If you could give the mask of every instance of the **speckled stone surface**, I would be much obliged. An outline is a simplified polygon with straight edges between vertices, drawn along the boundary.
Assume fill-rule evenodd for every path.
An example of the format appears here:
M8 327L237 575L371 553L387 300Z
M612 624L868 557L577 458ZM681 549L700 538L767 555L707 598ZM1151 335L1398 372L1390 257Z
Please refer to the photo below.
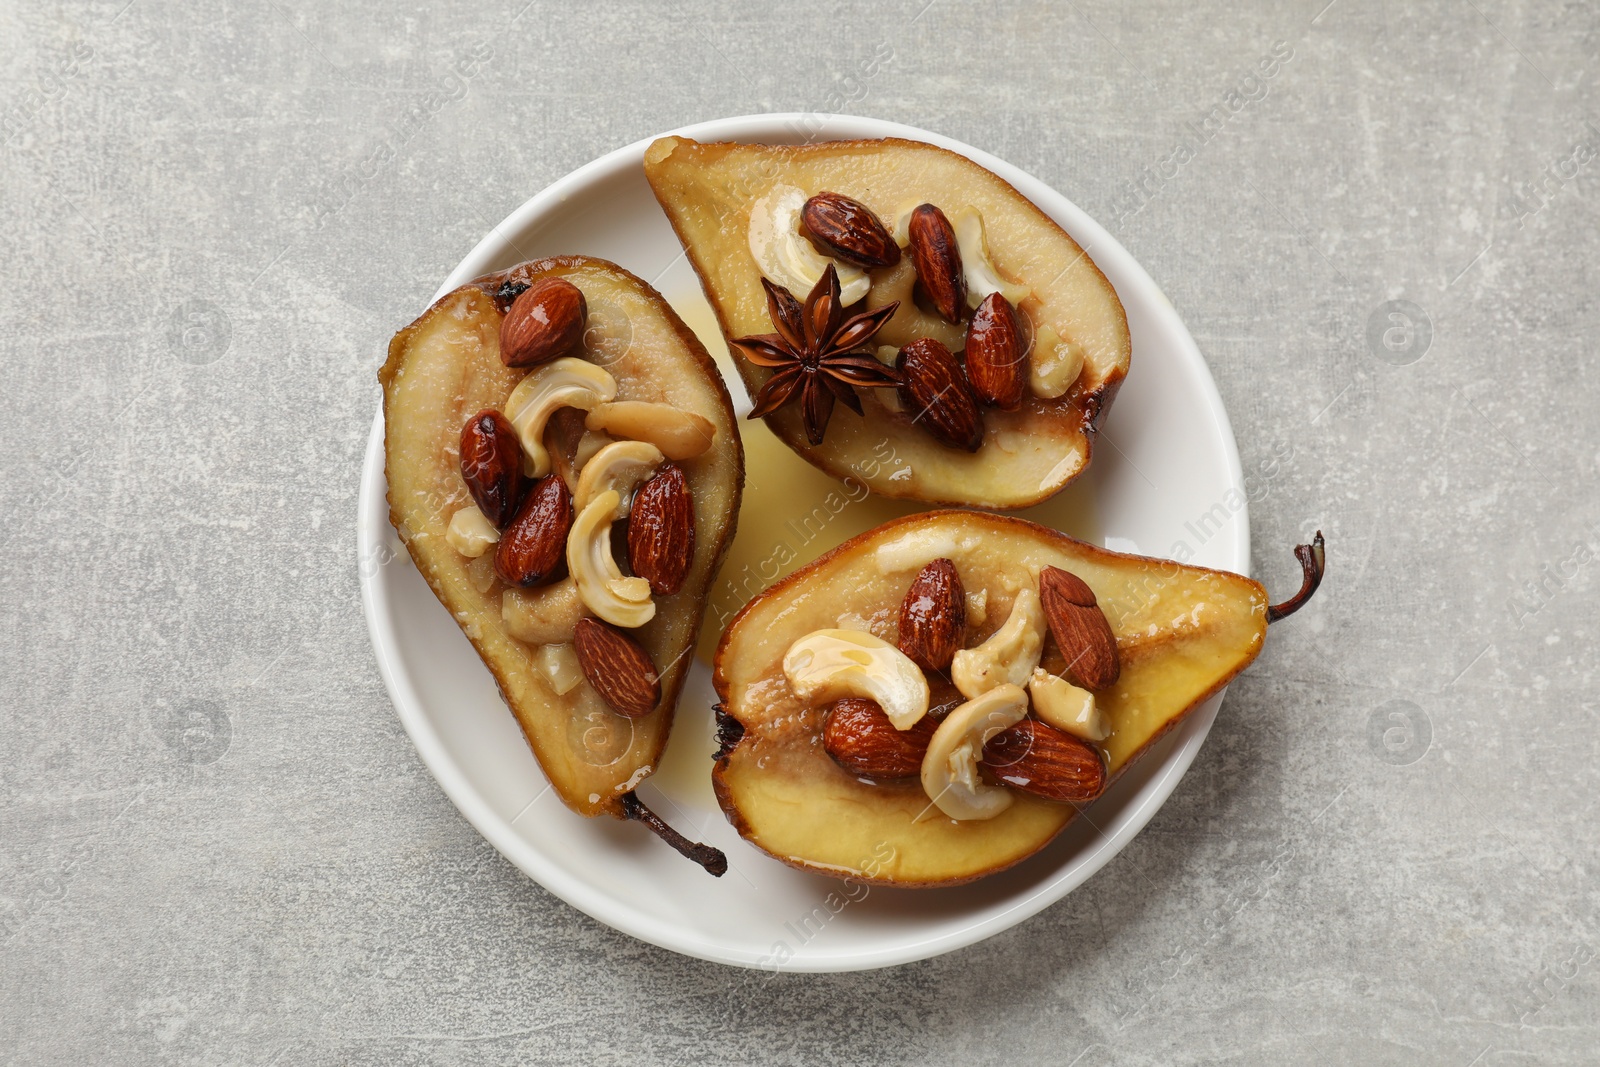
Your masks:
M1597 231L1600 14L1587 5L1470 0L1304 3L820 4L227 4L113 0L6 6L0 13L0 263L0 454L4 591L0 614L0 1061L22 1064L799 1063L1446 1064L1594 1063L1600 1044L1600 928L1597 924L1600 476ZM1278 588L1294 579L1285 547L1319 526L1329 534L1331 573L1322 598L1239 680L1193 770L1144 834L1080 891L1013 931L945 957L874 974L768 977L681 958L617 934L551 897L498 856L450 805L417 758L380 684L358 603L353 515L382 347L481 235L535 190L603 152L652 133L719 115L806 109L870 114L940 130L1020 164L1103 220L1168 292L1211 363L1252 476L1256 571Z

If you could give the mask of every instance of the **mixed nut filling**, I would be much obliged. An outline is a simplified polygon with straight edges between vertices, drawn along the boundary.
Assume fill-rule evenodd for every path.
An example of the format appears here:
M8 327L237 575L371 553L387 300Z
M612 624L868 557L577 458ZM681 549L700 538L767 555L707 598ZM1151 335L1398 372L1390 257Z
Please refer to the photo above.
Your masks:
M1083 802L1097 798L1106 785L1106 760L1096 745L1111 733L1105 716L1096 706L1094 693L1114 685L1121 673L1117 643L1091 588L1071 572L1048 566L1015 593L1007 619L979 645L964 648L969 606L987 603L987 591L969 596L952 559L938 557L920 569L899 607L897 643L854 629L818 629L796 640L783 656L782 673L802 701L832 701L823 726L823 749L846 771L873 782L918 777L932 809L960 821L992 819L1013 804L1015 790L1056 801ZM1061 676L1040 667L1048 639L1054 641L1067 666Z
M536 647L534 662L558 696L586 681L614 712L632 719L649 714L661 702L660 676L647 651L627 632L647 624L656 614L655 598L679 592L694 560L695 524L692 492L680 462L707 452L716 432L710 420L664 403L617 400L618 384L609 371L581 357L588 308L582 290L566 279L546 275L526 287L503 287L496 300L507 309L500 330L500 357L506 366L530 371L512 390L502 410L486 409L469 417L460 434L460 472L474 503L452 514L446 537L455 550L473 560L492 554L492 581L502 582L501 613L508 634ZM567 422L569 448L552 444L558 420ZM614 537L614 526L626 520L626 539ZM623 541L626 574L617 557L616 541Z
M777 332L734 339L732 343L748 361L772 371L755 398L751 418L766 416L789 402L798 403L808 443L820 446L837 400L862 415L860 389L868 389L884 408L949 447L976 453L984 441L983 408L1016 411L1028 395L1052 401L1066 395L1083 370L1083 353L1048 323L1031 320L1032 290L1007 279L991 260L979 211L963 206L952 220L934 203L914 204L901 212L892 231L866 204L827 190L807 198L802 190L780 184L752 206L747 240L767 295L769 315Z

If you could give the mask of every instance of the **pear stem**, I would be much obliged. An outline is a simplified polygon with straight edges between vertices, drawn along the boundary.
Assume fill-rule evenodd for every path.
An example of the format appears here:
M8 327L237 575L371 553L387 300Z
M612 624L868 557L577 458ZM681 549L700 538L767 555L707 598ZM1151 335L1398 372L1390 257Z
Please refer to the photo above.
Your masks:
M1267 608L1267 623L1272 623L1292 615L1308 602L1317 591L1325 573L1325 548L1322 532L1318 531L1309 545L1299 545L1294 548L1294 554L1301 564L1303 571L1303 585L1296 594L1282 603Z
M721 877L728 868L726 856L721 850L709 845L691 841L671 827L637 797L636 793L630 791L622 796L623 818L642 823L680 854L703 867L707 872L716 877Z

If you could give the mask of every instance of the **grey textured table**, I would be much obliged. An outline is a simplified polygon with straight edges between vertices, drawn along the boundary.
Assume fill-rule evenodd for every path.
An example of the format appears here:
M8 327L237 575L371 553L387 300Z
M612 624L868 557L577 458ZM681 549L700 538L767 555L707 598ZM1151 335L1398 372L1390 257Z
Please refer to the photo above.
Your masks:
M1600 14L1584 5L1473 0L1014 5L626 5L205 3L110 0L5 6L0 219L4 595L0 602L0 1061L22 1063L1367 1063L1477 1065L1594 1061L1600 1054L1600 944L1594 883L1600 725L1594 554L1600 550L1596 231ZM384 345L481 234L553 178L632 139L718 115L801 109L866 113L938 129L1042 176L1106 223L1166 290L1212 365L1253 478L1256 570L1278 589L1295 581L1287 546L1320 525L1332 560L1325 593L1237 684L1196 764L1153 824L1090 883L1037 918L979 946L890 972L770 978L677 957L617 934L554 899L502 860L457 813L420 764L380 685L357 599L355 488Z

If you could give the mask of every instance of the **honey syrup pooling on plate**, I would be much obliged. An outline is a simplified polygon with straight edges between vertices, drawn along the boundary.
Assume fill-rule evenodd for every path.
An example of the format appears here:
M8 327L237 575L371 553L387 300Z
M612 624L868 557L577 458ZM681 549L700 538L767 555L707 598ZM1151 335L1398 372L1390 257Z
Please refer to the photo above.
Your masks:
M710 663L723 629L749 600L779 580L847 540L892 519L929 510L933 506L920 501L894 500L871 494L859 480L838 480L813 467L783 444L761 421L743 418L750 406L712 309L698 290L676 293L669 302L705 345L735 396L745 454L745 482L736 535L710 591L697 651L702 661ZM1087 482L1082 479L1048 501L1015 514L1097 544L1101 535ZM834 417L857 418L841 407Z

